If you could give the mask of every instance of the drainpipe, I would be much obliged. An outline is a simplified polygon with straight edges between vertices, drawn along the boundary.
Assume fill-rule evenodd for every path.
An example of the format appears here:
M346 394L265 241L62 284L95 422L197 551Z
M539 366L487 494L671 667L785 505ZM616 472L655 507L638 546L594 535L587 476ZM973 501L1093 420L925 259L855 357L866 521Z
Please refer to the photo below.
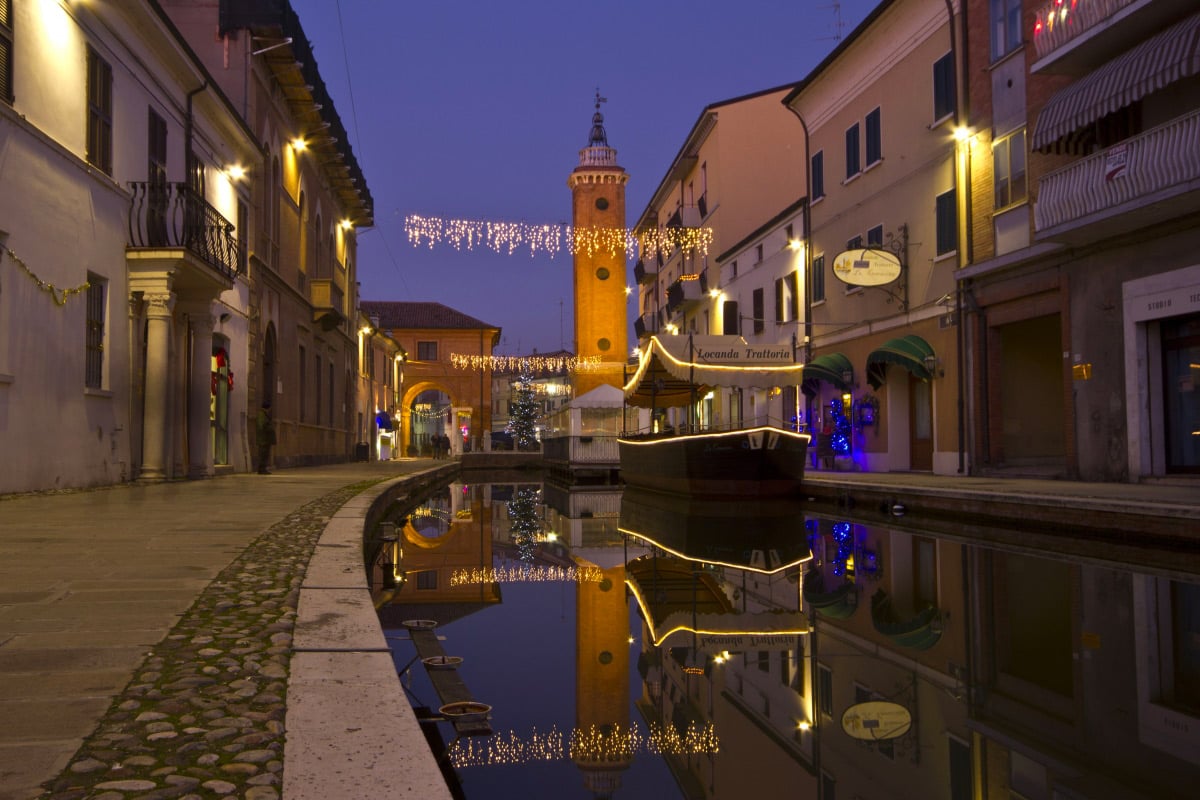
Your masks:
M966 361L964 356L965 340L963 312L963 289L961 280L956 276L955 307L956 329L956 390L957 394L956 405L958 449L958 475L966 472L965 460L966 448L965 377L964 372ZM953 0L945 0L948 15L951 53L956 83L955 88L954 124L956 129L962 124L962 106L968 105L969 89L963 77L966 70L959 67L959 49L956 44ZM963 202L964 215L962 240L965 258L958 258L958 268L973 262L972 211L971 183L970 178L971 156L969 139L963 169L966 187L956 186L956 198L960 188L967 191ZM961 54L965 66L967 55L966 18L967 10L965 2L960 9L959 19L965 32L962 37ZM956 185L960 174L956 163L954 172Z
M784 106L797 117L803 129L805 190L802 235L804 254L804 269L805 281L804 304L804 363L811 361L813 341L812 302L812 270L811 237L812 233L811 212L811 165L809 129L802 115L791 106ZM811 428L811 401L805 396L805 417ZM803 377L797 391L802 393Z
M192 151L193 131L194 127L193 114L193 98L208 87L207 77L200 86L188 92L186 98L185 137L184 135L185 153L185 165L190 166L190 155ZM191 176L187 175L187 183L191 186Z

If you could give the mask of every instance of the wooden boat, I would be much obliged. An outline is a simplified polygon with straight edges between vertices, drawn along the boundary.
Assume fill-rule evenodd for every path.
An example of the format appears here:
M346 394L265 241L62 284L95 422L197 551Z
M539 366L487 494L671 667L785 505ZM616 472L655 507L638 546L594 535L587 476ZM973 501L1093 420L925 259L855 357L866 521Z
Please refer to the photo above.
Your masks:
M770 498L796 496L801 487L810 435L772 425L727 430L690 428L685 432L637 433L618 438L621 477L627 485L680 494L719 498ZM692 407L712 388L764 389L801 384L803 365L795 362L792 345L751 345L739 336L651 336L634 373L624 386L627 404L649 408Z

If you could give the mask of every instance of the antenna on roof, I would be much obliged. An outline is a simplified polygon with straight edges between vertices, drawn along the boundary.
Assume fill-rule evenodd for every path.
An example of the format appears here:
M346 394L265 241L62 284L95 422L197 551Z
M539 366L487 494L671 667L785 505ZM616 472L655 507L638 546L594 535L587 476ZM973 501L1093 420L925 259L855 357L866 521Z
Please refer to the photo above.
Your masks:
M821 7L834 10L834 36L817 37L824 40L832 39L839 42L842 38L842 32L846 24L842 18L841 11L841 2L835 0L829 5Z

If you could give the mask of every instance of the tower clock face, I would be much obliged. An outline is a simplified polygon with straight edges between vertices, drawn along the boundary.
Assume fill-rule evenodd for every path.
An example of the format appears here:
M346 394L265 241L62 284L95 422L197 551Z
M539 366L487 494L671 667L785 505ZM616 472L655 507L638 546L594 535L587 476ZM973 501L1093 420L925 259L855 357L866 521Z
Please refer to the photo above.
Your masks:
M609 206L609 202L605 197L601 197L596 199L595 204L596 208L602 211L606 210Z

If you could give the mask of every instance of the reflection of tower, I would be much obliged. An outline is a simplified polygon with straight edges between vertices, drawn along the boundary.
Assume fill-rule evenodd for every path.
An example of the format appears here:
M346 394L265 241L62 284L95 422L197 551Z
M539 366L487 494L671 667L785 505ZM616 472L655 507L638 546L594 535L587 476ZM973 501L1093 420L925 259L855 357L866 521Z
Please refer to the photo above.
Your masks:
M576 235L574 262L575 353L581 359L599 357L603 368L576 372L573 379L574 396L579 396L602 383L620 387L624 383L623 368L627 355L624 230L625 226L625 185L629 177L616 161L616 150L608 146L600 104L606 100L597 94L589 145L581 150L579 164L567 179L573 198L573 225Z
M576 736L586 748L572 748L571 758L583 773L585 786L597 797L610 797L620 785L619 773L629 767L632 757L629 741L629 614L625 589L625 567L623 563L602 570L601 581L578 581L576 611Z

